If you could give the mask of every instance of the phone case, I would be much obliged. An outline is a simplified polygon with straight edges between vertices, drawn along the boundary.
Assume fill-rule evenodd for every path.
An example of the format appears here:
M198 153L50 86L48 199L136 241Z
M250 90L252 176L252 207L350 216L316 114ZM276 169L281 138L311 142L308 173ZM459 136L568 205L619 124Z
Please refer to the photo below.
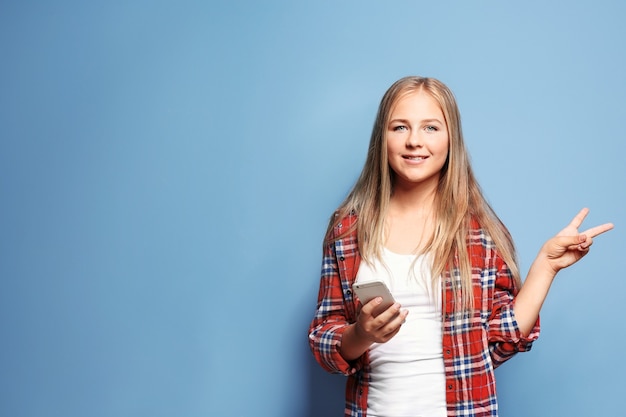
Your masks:
M385 310L396 302L395 301L391 293L385 283L381 281L371 281L373 282L357 283L353 284L353 290L361 302L362 305L364 305L374 298L379 296L382 297L382 302L375 312L376 315Z

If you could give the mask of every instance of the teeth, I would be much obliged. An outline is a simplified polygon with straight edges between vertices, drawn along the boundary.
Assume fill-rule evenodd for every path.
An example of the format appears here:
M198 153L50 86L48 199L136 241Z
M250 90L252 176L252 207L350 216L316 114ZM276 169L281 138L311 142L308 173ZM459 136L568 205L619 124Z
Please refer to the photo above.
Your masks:
M421 157L409 157L411 156L407 157L407 159L419 161L419 160L423 160L425 158Z

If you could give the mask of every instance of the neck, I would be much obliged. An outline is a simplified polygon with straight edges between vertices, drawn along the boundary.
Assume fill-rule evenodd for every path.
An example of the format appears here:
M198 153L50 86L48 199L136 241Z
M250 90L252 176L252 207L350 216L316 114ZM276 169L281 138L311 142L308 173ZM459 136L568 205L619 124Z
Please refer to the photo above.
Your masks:
M385 246L394 252L412 254L421 253L427 249L434 233L434 206L436 191L435 187L426 188L420 183L409 188L399 185L394 187L394 191L389 203L389 207L385 221Z
M398 183L394 185L394 190L390 200L390 205L393 210L407 213L411 212L417 215L422 215L432 213L437 188L435 184L422 184L412 185L408 187L403 184Z

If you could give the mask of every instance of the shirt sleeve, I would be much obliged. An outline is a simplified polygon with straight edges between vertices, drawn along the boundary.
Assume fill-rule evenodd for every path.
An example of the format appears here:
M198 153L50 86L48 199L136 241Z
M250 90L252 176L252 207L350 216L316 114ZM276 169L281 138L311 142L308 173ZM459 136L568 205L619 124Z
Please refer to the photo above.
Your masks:
M492 314L488 323L488 334L490 355L495 368L499 366L517 353L530 350L534 341L538 338L540 331L540 322L539 317L528 336L524 336L520 330L514 314L514 296L518 293L519 289L514 280L510 270L498 255L496 264L497 270L493 297Z
M309 328L309 341L310 347L317 362L328 372L349 375L357 372L357 361L348 363L339 352L342 336L347 327L354 319L354 313L350 301L346 301L339 272L339 268L334 244L332 242L325 245L317 307L315 314Z

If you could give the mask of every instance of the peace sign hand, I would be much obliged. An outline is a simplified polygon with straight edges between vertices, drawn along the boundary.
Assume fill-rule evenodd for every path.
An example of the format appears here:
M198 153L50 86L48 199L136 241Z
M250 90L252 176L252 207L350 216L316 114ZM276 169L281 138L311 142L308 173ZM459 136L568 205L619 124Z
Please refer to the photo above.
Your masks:
M538 256L543 255L547 263L555 274L562 269L570 266L575 263L588 253L594 237L610 230L614 227L612 223L607 223L588 229L583 232L579 232L578 229L581 225L589 212L589 209L584 208L576 215L570 223L555 236L547 241L543 246Z

